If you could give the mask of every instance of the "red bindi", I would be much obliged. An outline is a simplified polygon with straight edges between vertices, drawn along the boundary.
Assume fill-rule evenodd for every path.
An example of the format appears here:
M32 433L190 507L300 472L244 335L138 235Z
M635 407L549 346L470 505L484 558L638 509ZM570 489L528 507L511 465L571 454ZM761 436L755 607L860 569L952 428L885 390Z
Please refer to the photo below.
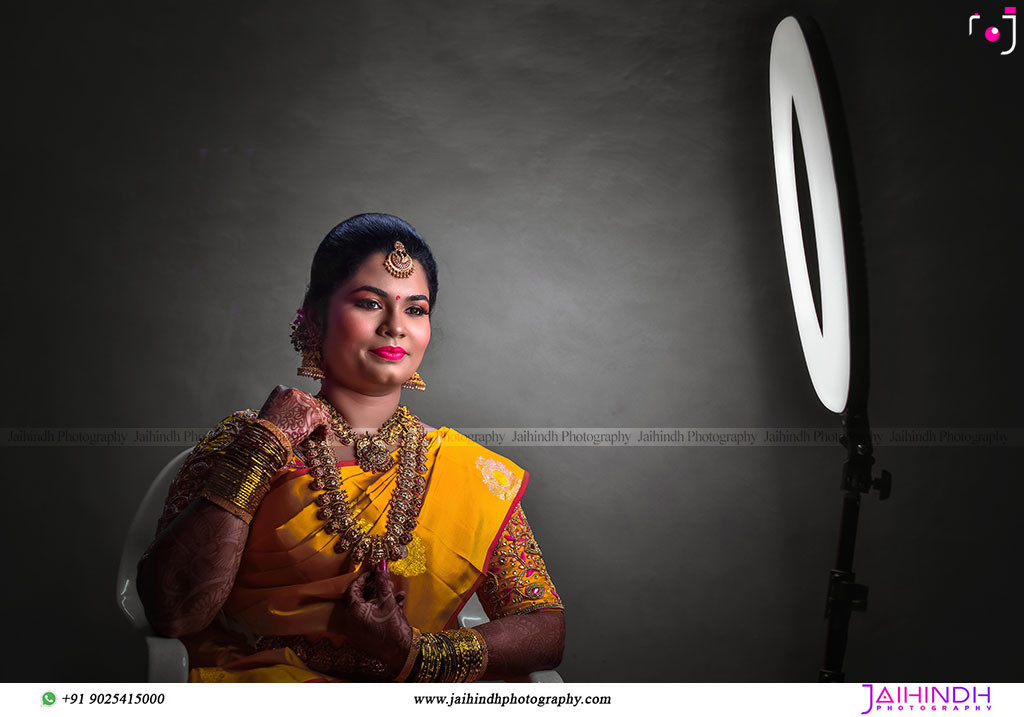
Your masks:
M401 297L396 295L396 300L401 299L399 298Z

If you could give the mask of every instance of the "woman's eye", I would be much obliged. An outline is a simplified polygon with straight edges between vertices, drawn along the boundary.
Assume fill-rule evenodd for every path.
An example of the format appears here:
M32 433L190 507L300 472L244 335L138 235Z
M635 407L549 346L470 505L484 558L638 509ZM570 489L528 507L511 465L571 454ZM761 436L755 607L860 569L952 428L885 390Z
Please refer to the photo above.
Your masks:
M358 307L370 310L382 308L382 307L379 301L372 299L362 299L355 302ZM409 307L408 311L412 312L415 316L425 316L429 315L429 311L424 310L422 307L415 305Z

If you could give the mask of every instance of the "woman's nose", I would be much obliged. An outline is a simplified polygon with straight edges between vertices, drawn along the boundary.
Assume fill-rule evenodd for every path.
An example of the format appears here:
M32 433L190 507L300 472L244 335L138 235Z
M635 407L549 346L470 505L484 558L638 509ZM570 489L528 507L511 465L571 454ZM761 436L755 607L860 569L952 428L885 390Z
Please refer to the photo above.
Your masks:
M385 318L381 325L382 334L393 337L401 337L405 335L403 317L399 311L394 314Z

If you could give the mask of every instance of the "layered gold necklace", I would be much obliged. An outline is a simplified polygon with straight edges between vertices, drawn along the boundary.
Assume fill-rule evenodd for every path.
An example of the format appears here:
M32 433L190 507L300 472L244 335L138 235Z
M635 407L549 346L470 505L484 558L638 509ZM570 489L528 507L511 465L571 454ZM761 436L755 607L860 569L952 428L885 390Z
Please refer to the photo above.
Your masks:
M326 436L321 440L312 436L305 443L313 480L309 483L312 490L324 492L316 498L317 518L325 521L325 532L339 535L333 549L339 553L350 550L354 560L360 562L366 559L375 564L385 559L397 560L406 557L426 490L426 445L424 425L402 404L376 433L358 436L344 418L324 396L316 395L317 399L329 410L332 421L331 428L343 445L355 445L356 458L361 469L368 472L385 472L397 464L387 448L390 443L401 441L398 462L397 483L388 504L387 525L384 535L370 536L360 528L352 510L347 493L340 485L340 480L333 454Z

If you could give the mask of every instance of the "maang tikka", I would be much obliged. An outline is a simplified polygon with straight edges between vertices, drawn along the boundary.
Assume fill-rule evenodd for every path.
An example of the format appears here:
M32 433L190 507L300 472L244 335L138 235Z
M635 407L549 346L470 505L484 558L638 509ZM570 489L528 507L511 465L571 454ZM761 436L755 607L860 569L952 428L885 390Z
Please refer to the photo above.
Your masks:
M304 311L300 308L295 319L292 324L291 335L291 342L294 348L302 354L302 362L297 371L297 375L307 377L321 381L325 376L321 368L321 346L319 338L314 332Z
M406 251L402 242L396 241L393 249L387 256L384 262L384 266L391 274L397 278L406 278L412 274L414 270L413 260Z
M397 278L407 278L414 272L413 260L407 252L402 241L395 241L393 250L387 256L383 264L387 271ZM415 372L401 387L405 389L425 391L426 385L419 373Z

